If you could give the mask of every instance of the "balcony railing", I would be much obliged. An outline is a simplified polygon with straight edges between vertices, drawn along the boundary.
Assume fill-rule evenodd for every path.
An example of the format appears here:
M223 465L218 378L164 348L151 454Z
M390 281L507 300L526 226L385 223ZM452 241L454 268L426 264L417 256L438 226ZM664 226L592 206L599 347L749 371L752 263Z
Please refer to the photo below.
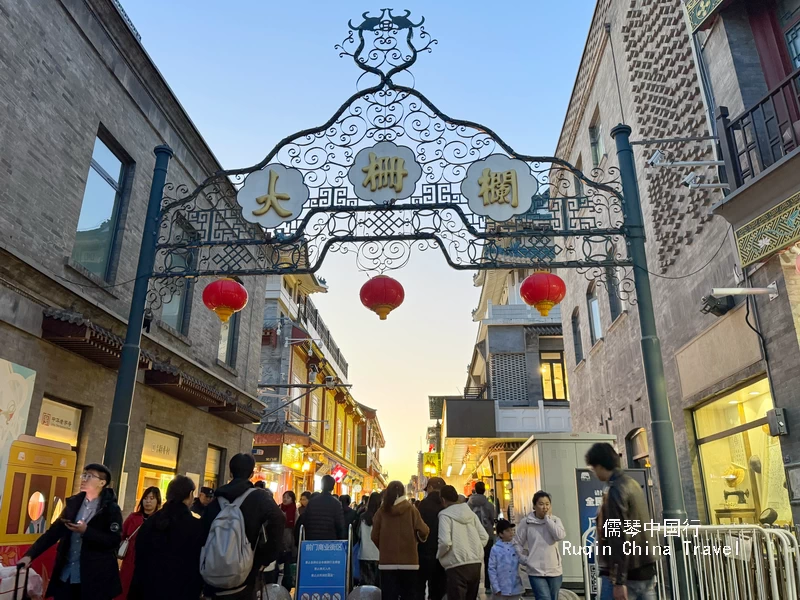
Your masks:
M719 107L717 114L717 128L730 185L732 189L738 188L754 178L785 156L797 149L800 144L800 68L790 75L753 106L734 118L729 119L727 107Z
M314 328L319 335L322 342L324 351L328 354L331 360L335 361L346 378L348 375L348 364L334 340L329 330L320 316L318 310L309 298L306 296L299 308L299 317L300 321Z
M484 385L476 387L468 387L464 388L464 399L487 399L487 387L484 383Z

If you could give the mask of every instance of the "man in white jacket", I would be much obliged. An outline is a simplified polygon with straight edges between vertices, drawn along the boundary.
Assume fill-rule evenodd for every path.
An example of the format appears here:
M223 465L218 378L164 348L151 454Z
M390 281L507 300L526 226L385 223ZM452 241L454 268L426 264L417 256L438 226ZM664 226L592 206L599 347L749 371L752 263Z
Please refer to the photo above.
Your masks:
M477 516L468 505L458 502L458 494L453 486L445 486L440 492L444 508L439 514L439 528L437 557L445 570L447 578L446 593L448 600L476 600L479 591L481 571L484 555L484 548L488 542L488 534Z

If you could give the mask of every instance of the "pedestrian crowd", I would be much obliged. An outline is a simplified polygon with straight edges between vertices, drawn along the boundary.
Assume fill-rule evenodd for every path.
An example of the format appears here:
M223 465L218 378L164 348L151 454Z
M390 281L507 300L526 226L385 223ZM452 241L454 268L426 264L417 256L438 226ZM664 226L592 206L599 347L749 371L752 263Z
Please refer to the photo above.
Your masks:
M500 600L511 600L524 594L521 570L527 575L535 600L557 600L562 581L562 556L559 543L566 535L562 521L552 513L552 495L542 490L533 495L533 510L516 525L500 517L482 482L477 483L468 499L438 476L427 480L426 497L418 502L407 499L404 484L393 480L382 493L366 494L355 508L349 495L335 496L333 476L323 476L319 493L303 492L298 500L293 491L285 491L278 506L270 489L252 483L255 465L252 454L236 454L229 463L231 481L215 490L201 486L195 499L195 482L179 474L169 484L163 501L159 487L146 488L134 512L124 520L111 487L111 472L102 464L88 464L81 475L80 492L66 501L62 514L18 562L25 566L58 542L57 557L46 594L56 600L254 600L266 584L279 583L289 591L295 587L299 540L350 540L353 584L377 586L386 600L477 600L482 574L486 593ZM598 515L598 557L602 579L601 600L654 600L655 553L625 554L622 539L602 537L604 519L634 518L644 522L649 514L640 486L620 469L619 456L610 444L595 444L586 455L586 462L608 489ZM645 546L656 543L642 531L632 543Z

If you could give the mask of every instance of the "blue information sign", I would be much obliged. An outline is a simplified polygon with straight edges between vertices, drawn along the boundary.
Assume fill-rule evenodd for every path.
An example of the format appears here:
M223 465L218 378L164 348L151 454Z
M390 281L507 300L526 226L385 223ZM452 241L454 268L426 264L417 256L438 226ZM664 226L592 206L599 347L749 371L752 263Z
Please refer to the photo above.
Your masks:
M596 526L597 511L602 504L606 484L598 479L590 469L578 468L576 472L580 532L581 538L589 528ZM592 550L586 549L589 569L589 593L592 598L596 597L599 591L598 568L595 560L594 551L595 535L589 535L586 544Z
M304 541L300 543L300 549L298 561L298 582L296 596L297 600L345 600L347 593L347 575L348 541Z

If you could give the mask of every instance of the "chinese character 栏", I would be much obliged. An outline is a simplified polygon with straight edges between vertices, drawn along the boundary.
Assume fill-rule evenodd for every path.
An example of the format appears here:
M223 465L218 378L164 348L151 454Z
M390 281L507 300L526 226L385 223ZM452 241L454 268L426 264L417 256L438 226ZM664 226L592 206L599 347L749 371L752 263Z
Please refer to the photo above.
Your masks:
M263 207L253 211L253 215L258 216L264 215L272 209L280 218L286 218L292 215L292 212L279 205L279 201L285 201L290 200L290 196L285 193L276 193L275 188L279 175L270 169L268 188L267 193L256 198L256 202Z
M404 159L399 157L377 157L375 153L369 152L369 164L361 169L366 174L362 186L367 187L372 191L389 187L394 189L398 193L402 192L404 180L408 173L404 165Z
M478 195L483 199L484 206L491 204L510 204L514 208L518 208L518 199L517 176L515 169L503 172L493 172L487 168L482 171L482 174L478 181L480 188Z

